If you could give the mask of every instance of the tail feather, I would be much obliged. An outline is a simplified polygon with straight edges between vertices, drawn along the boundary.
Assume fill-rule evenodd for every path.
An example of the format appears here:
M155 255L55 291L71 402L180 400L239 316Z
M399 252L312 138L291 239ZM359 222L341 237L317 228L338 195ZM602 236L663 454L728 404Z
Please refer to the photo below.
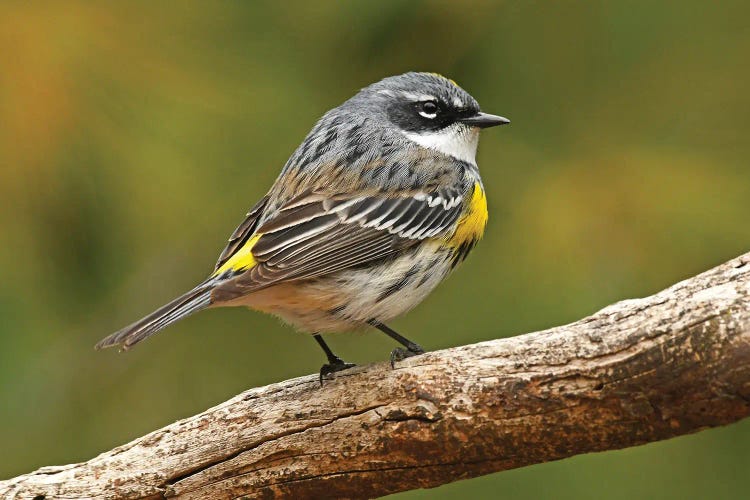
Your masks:
M95 347L97 349L119 346L124 350L147 338L175 322L208 307L211 303L211 291L213 287L213 283L203 283L195 288L165 305L138 321L114 333L97 343Z

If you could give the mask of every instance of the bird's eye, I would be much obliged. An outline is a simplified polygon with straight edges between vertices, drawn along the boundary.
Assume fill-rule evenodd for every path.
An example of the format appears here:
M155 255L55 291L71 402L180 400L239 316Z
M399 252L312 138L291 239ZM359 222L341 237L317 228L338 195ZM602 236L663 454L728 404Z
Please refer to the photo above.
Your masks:
M424 117L431 119L435 118L439 109L438 105L433 101L426 101L419 104L419 114Z

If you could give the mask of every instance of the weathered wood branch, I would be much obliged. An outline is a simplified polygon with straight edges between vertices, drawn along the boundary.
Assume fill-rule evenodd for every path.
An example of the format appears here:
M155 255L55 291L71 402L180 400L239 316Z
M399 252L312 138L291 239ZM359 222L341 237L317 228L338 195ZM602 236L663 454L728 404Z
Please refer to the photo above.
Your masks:
M83 463L45 468L0 483L2 498L182 498L291 497L295 498L370 497L417 488L432 487L461 479L595 451L616 449L668 438L736 421L750 414L750 253L647 298L623 301L572 324L508 339L495 340L431 353L400 362L394 370L385 362L343 372L320 388L316 374L248 391L198 415L179 421Z

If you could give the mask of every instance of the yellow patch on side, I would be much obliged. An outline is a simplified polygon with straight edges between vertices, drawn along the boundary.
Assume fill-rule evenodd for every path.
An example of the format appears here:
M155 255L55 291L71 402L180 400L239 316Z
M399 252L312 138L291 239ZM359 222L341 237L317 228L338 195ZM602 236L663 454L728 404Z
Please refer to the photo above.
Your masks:
M488 218L488 213L486 195L480 184L476 182L471 199L464 213L458 221L456 231L448 239L448 243L454 247L459 247L466 242L479 240L482 236L484 232Z
M229 270L238 271L244 271L254 266L256 262L252 253L252 248L262 235L260 234L256 234L251 238L236 252L214 273L215 276L223 273Z

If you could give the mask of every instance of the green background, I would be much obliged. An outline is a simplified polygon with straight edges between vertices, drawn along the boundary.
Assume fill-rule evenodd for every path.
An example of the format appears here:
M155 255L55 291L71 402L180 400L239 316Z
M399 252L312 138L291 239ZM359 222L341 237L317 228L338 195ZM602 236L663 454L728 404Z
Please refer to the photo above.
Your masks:
M314 342L265 315L238 309L209 311L185 320L126 354L93 351L95 341L155 308L206 276L230 232L273 181L284 162L321 114L380 77L412 70L437 71L454 79L478 99L484 110L510 117L512 125L483 133L478 159L491 205L487 236L460 270L414 311L393 326L431 350L535 330L572 321L620 299L648 295L749 249L750 159L750 8L746 2L474 2L264 3L242 2L69 2L0 3L0 477L9 477L41 466L79 461L224 400L245 389L317 371L324 359ZM746 498L750 451L750 420L733 426L627 450L588 455L396 496L400 498L451 498L459 494L483 498ZM379 333L331 337L331 346L347 360L363 363L385 359L394 344Z

